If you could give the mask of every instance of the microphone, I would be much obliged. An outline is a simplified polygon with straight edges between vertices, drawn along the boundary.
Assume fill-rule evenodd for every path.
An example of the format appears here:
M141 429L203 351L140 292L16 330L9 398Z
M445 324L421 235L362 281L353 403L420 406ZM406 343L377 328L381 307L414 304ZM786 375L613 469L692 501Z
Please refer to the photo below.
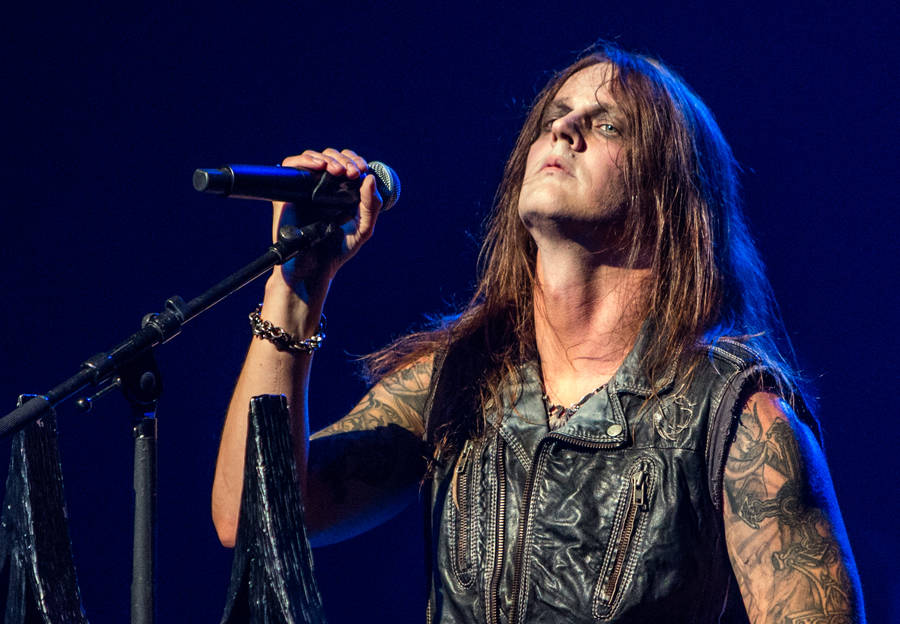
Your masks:
M352 180L342 177L333 176L324 171L310 171L291 167L246 165L228 165L218 169L196 169L193 175L193 187L198 191L239 198L291 202L302 205L305 212L315 212L314 220L351 217L355 215L359 201L359 191L363 178ZM382 211L387 210L395 205L400 193L400 182L396 173L388 166L378 161L369 162L366 175L374 175L378 191L382 198Z

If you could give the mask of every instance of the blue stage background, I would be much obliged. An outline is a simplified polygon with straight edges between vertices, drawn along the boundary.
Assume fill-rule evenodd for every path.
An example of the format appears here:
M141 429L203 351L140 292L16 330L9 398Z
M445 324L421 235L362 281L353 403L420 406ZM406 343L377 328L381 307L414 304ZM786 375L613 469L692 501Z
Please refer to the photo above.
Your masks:
M44 391L75 372L81 360L122 340L173 293L189 298L262 252L268 243L271 210L263 203L200 196L191 187L192 170L234 162L275 163L306 148L347 147L392 165L403 179L403 197L356 260L343 269L328 300L329 342L316 358L311 403L313 426L320 427L348 411L365 390L354 359L466 299L472 284L480 228L527 105L547 76L600 36L659 57L681 72L713 109L743 168L747 212L804 369L816 381L829 459L873 622L900 621L897 471L897 160L896 9L894 3L761 3L731 9L718 2L637 2L623 5L362 3L192 2L71 3L61 6L15 4L6 8L0 43L4 91L2 188L3 283L1 395L11 410L19 393ZM160 408L159 613L161 622L214 622L221 614L232 556L217 541L209 516L209 493L221 421L250 336L245 316L262 296L260 280L186 326L181 336L157 350L166 389ZM127 621L130 583L132 442L127 404L115 395L84 416L67 404L59 410L61 445L74 549L87 614L97 624ZM317 572L330 621L408 622L421 620L422 574L419 508L412 508L387 525L343 544L315 550Z

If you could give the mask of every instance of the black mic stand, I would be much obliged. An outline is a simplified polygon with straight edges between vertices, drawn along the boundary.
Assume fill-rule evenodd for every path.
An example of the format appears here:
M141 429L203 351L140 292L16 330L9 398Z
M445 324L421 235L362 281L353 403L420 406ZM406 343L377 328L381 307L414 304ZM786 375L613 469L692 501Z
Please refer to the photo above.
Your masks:
M154 347L170 340L179 334L183 325L274 267L295 257L340 231L334 223L318 222L303 227L283 226L279 231L278 241L269 247L267 252L187 303L177 295L166 300L164 312L147 314L142 320L141 329L108 351L99 353L85 361L77 373L42 395L37 395L0 419L0 438L10 435L50 412L53 407L90 387L100 388L90 397L78 399L76 406L83 411L90 411L93 401L116 388L121 388L131 406L134 425L134 484L135 496L133 574L131 594L131 624L153 624L155 617L155 549L157 482L157 447L156 409L162 389L161 378L152 351Z

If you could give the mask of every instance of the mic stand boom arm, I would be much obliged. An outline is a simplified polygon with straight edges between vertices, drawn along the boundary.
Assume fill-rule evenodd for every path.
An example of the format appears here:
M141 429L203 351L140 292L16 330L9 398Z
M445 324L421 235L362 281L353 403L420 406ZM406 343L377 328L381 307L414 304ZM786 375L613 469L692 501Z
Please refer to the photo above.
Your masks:
M332 235L338 228L334 224L319 222L302 227L284 226L279 232L278 241L269 247L266 253L213 286L200 295L187 302L177 295L166 300L164 312L147 314L143 319L141 329L108 351L96 354L81 365L80 371L44 394L36 396L0 419L0 438L17 431L29 423L39 418L51 408L91 386L100 386L114 377L121 368L148 350L173 338L179 334L183 325L277 265L282 264Z
M92 386L102 386L92 397L97 398L116 387L121 387L132 406L135 438L134 477L135 500L133 572L131 594L131 624L153 624L155 617L156 465L156 405L162 388L152 349L178 335L184 324L271 269L275 264L282 264L339 231L339 227L331 223L317 222L303 227L285 226L280 229L278 239L264 254L187 303L177 295L166 300L164 312L148 314L142 320L141 329L107 352L98 353L84 362L79 372L44 394L36 396L0 419L0 437L12 434L45 415L56 405ZM90 409L92 398L84 398L77 401L80 409Z

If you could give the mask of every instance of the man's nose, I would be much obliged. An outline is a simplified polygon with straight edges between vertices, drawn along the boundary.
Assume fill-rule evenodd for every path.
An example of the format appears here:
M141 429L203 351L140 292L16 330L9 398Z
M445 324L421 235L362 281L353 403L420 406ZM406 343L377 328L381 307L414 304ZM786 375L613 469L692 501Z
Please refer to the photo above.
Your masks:
M583 135L577 123L577 120L572 113L562 116L553 121L551 125L551 132L554 143L562 141L568 144L569 149L576 151L580 151L584 149L585 144Z

